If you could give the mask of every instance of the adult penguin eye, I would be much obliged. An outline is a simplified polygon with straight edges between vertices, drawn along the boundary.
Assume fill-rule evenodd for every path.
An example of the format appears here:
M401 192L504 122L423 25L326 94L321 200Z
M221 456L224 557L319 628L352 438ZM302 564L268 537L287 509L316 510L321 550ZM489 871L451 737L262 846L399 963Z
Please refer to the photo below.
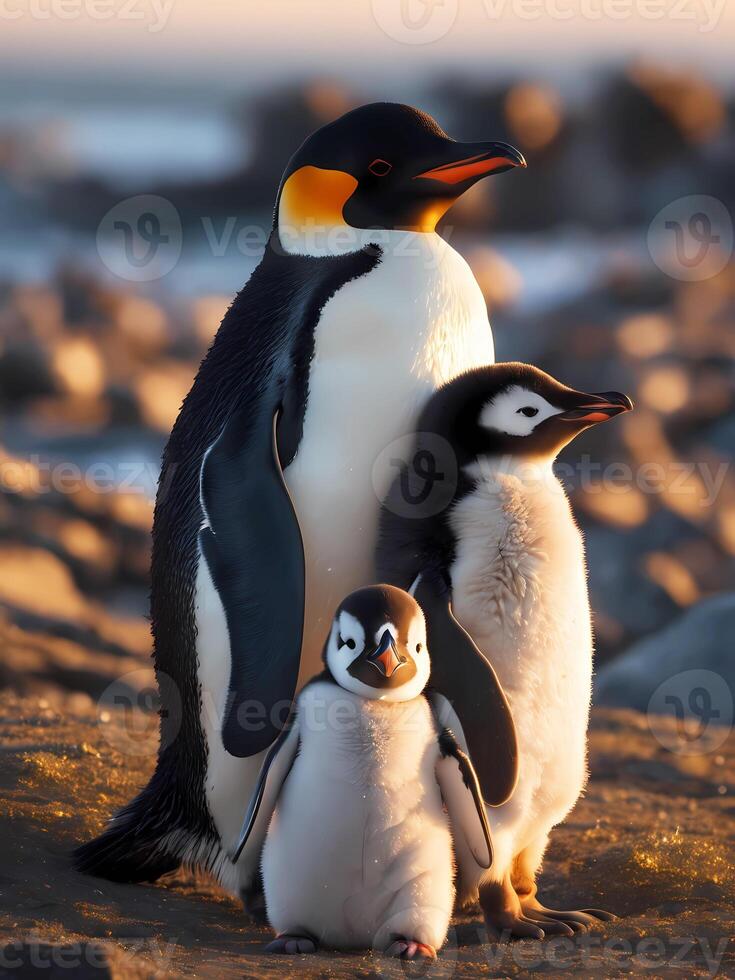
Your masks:
M420 642L416 644L416 653L418 654L421 652L422 648L422 644Z
M340 634L338 641L338 648L340 649L346 645L350 650L354 650L356 647L356 643L354 639L343 639Z
M380 158L376 158L368 167L369 171L374 175L379 177L386 176L392 169L392 164Z
M539 412L538 408L530 406L526 406L517 410L517 413L529 418L535 417Z

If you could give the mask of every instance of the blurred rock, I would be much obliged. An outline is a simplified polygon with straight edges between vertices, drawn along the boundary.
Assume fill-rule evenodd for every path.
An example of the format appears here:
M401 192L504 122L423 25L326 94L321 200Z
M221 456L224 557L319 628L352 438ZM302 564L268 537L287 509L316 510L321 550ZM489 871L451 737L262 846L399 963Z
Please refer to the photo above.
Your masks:
M33 337L23 340L8 340L0 345L0 401L16 406L39 397L53 393L56 389L56 384L46 350Z
M520 275L514 266L494 249L484 246L476 246L469 251L466 257L480 286L491 314L496 310L512 305L519 297L522 287L522 281Z
M725 121L726 111L724 100L714 86L700 75L643 61L631 65L627 72L611 81L605 97L605 121L611 136L612 143L622 167L633 172L648 169L670 162L689 148L712 139L719 133Z
M646 710L652 695L660 685L682 671L703 670L715 672L725 681L735 697L735 659L732 655L732 638L735 634L735 594L726 593L703 600L663 630L636 643L625 653L601 669L597 676L595 690L595 703ZM683 700L686 710L690 711L687 690ZM673 686L672 693L677 693Z
M670 621L681 609L665 588L646 575L643 560L644 546L635 530L627 530L605 526L593 526L585 529L586 545L592 607L609 624L607 632L613 643L605 642L606 634L598 632L597 655L598 662L602 663L619 650L621 644L641 635L659 629Z
M169 433L178 414L182 403L192 384L192 373L189 367L170 362L162 362L155 368L141 373L136 380L135 387L144 421L149 425L165 434Z

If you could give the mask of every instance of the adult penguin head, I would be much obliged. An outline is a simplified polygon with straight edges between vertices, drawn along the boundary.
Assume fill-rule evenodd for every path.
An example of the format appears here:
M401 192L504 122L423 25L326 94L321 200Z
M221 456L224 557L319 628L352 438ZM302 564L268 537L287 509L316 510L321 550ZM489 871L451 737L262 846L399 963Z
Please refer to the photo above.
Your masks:
M527 164L521 154L509 144L498 142L461 142L451 139L429 115L409 106L390 103L374 103L359 107L313 133L293 156L284 173L278 196L277 219L278 234L286 251L300 251L304 235L310 232L313 237L351 229L380 229L431 232L452 203L481 178ZM317 243L317 251L331 251L324 243Z

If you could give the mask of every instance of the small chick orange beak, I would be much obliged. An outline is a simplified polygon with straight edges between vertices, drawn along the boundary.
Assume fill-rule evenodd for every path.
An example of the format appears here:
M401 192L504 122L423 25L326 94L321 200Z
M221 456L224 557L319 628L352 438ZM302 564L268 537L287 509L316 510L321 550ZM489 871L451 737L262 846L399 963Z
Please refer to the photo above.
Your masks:
M368 658L368 662L381 672L386 678L390 678L406 661L398 655L393 637L389 630L385 630L377 648Z

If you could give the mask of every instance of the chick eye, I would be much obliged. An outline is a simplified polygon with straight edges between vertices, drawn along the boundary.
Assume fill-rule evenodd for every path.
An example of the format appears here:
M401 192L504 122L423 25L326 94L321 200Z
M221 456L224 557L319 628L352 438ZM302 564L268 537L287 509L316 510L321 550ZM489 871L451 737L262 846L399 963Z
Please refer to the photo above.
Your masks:
M422 648L422 644L420 642L416 644L416 652L417 654L421 652Z
M538 408L530 406L526 406L517 410L517 414L521 414L526 417L531 418L536 416L539 412Z
M345 646L347 646L350 650L354 650L356 646L355 640L350 638L345 640L340 635L338 638L338 650Z
M380 158L376 158L369 166L368 169L373 175L381 177L387 175L392 169L392 164Z

